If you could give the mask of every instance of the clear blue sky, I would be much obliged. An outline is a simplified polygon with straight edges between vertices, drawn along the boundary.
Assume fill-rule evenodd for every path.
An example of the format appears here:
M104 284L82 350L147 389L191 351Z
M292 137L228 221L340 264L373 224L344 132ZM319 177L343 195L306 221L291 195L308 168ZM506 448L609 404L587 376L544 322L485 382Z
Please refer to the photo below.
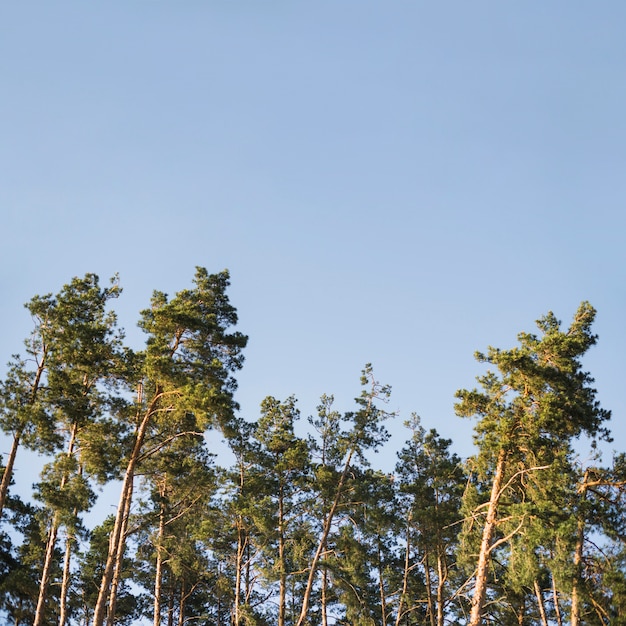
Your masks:
M172 293L189 285L196 265L232 271L231 299L240 312L240 330L251 336L238 396L244 416L256 418L262 397L297 395L303 415L312 413L321 393L334 393L343 409L358 392L360 367L371 361L380 380L393 385L392 409L400 409L392 443L380 460L390 469L407 434L400 424L414 411L453 442L462 456L471 453L471 424L453 416L454 390L474 385L476 349L513 346L518 331L534 329L534 320L551 309L567 324L582 299L597 307L599 342L585 363L595 377L602 406L613 411L614 448L625 450L626 270L626 5L623 1L524 3L337 0L293 1L141 1L123 2L5 2L0 8L0 206L2 230L0 363L19 350L32 325L22 305L35 294L56 291L74 276L95 271L104 280L118 271L125 291L116 308L132 343L142 345L135 323L154 288Z

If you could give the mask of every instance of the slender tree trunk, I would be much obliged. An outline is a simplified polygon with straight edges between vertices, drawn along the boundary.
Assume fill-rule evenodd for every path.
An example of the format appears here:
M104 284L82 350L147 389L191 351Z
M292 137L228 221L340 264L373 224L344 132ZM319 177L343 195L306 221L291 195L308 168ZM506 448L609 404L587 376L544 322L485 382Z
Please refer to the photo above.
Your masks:
M436 622L434 604L433 599L432 586L430 565L427 552L424 561L424 567L426 588L427 598L427 607L430 625L431 626L436 626Z
M55 512L52 518L48 538L38 597L37 606L34 619L33 626L41 626L43 619L44 607L48 589L49 581L53 563L59 527L59 513ZM77 424L73 424L71 434L67 449L66 456L69 457L73 455L77 432ZM68 477L65 472L61 479L59 490L62 491L67 483Z
M570 626L580 626L580 609L579 586L579 580L582 561L584 538L584 521L579 518L577 525L577 538L574 555L574 576L572 584L571 603Z
M407 522L406 533L406 541L402 587L402 591L400 595L395 623L395 626L400 626L401 619L403 614L403 609L408 587L408 582L410 567L410 530L412 518L412 514L410 511Z
M45 602L54 555L58 530L58 515L55 513L52 518L46 545L46 549L36 609L33 624L33 626L39 626L43 623Z
M110 537L108 552L93 618L93 626L104 626L106 611L110 596L110 591L120 546L124 544L124 530L126 525L125 514L127 507L127 498L132 497L132 486L134 479L135 469L139 459L149 424L161 397L161 389L157 387L155 394L137 429L134 445L127 466L123 481L120 498L113 530ZM115 612L108 610L110 614Z
M278 619L278 626L285 626L286 606L286 569L285 546L284 511L284 487L281 482L279 489L279 499L278 503L279 509L278 527L279 537L279 543L278 547L279 555L279 596Z
M115 559L113 576L111 581L108 606L107 618L107 626L114 626L115 621L117 597L123 569L123 562L125 551L125 542L128 535L128 525L132 501L133 489L133 483L130 482L124 505L125 509L122 518L122 526L117 547Z
M21 431L14 433L11 449L5 466L0 484L0 516L4 508L9 487L13 474L13 469L18 448L20 443Z
M582 563L583 557L585 524L583 511L579 511L579 516L577 522L577 534L574 555L574 575L572 584L571 601L570 626L579 626L580 622L580 609L579 586L580 578L582 574ZM577 492L581 495L581 506L584 506L587 491L588 471L586 471L582 482Z
M384 567L380 535L377 535L378 561L379 584L379 588L381 607L382 626L386 626L387 622L387 609L386 596L384 586Z
M236 560L235 577L236 575L235 584L234 606L233 608L234 614L234 626L239 626L240 622L240 605L242 589L243 564L246 538L244 529L242 516L239 516L237 524L238 526L238 535Z
M438 573L437 594L437 626L444 626L444 588L447 578L447 567L442 556L441 546L439 546L439 552L437 560Z
M186 587L184 579L181 584L181 589L179 607L178 626L184 626L185 622L186 602L189 597L191 592L188 593ZM220 622L220 618L218 613L218 625Z
M60 601L59 626L65 626L67 619L67 602L70 580L70 572L72 548L74 541L74 536L66 529L67 534L66 539L66 545L61 586ZM76 511L74 515L78 515Z
M547 616L546 615L544 603L543 594L540 588L537 580L535 578L534 583L534 589L537 600L542 626L548 626Z
M351 460L354 453L353 447L349 452L341 475L338 483L335 497L324 523L322 534L312 561L303 597L303 601L301 611L296 626L303 626L307 617L312 591L319 561L325 549L334 518L336 512L343 494L343 488L349 472Z
M0 483L0 515L1 515L5 505L9 486L13 476L13 472L17 451L19 447L23 429L20 429L14 433L12 445L3 473ZM36 398L41 381L46 365L46 360L48 349L44 343L42 350L41 360L38 364L36 373L30 393L30 404L34 403Z
M170 592L168 600L167 623L168 626L174 626L174 605L175 597L174 599L176 589L176 585L173 585Z
M498 455L489 504L480 547L479 558L476 573L476 581L472 601L469 626L479 626L481 622L486 596L488 568L490 561L491 545L496 525L498 504L505 470L507 453L503 448Z
M327 601L328 579L328 570L324 567L322 571L321 596L321 608L322 626L328 626L328 612Z
M555 614L556 619L557 623L557 626L563 626L559 600L559 596L554 576L551 576L552 592Z
M156 563L155 574L154 597L154 605L153 626L160 626L161 620L161 604L162 582L162 565L163 561L162 554L162 545L164 534L164 513L163 506L161 503L159 514L159 524L156 548Z

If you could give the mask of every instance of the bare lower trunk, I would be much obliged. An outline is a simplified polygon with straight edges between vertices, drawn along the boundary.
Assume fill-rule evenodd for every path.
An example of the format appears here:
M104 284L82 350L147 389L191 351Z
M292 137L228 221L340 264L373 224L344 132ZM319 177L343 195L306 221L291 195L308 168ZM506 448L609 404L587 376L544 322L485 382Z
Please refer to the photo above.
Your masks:
M124 545L124 537L127 520L126 512L130 505L127 500L132 497L132 487L134 480L135 469L139 459L148 427L161 396L161 391L158 387L153 398L138 426L132 451L127 466L122 485L120 500L117 510L114 527L109 540L109 547L93 618L93 626L103 626L111 595L111 586L119 556L120 547ZM109 614L114 618L114 611L109 606ZM138 394L140 403L142 390L140 386Z
M321 599L321 608L322 626L328 626L328 612L327 601L328 579L328 573L325 567L322 572Z
M384 578L383 573L384 569L383 564L382 548L380 538L378 535L378 563L379 585L379 590L381 606L381 614L382 624L385 625L387 624L387 611L386 596L384 586Z
M577 530L577 539L574 556L574 577L572 585L571 600L571 605L570 626L580 626L580 609L579 586L579 580L582 561L584 538L584 522L579 519Z
M403 609L408 587L408 581L410 569L410 523L412 519L412 513L409 513L408 523L406 530L406 541L402 587L402 591L400 595L395 623L395 626L399 626L400 624L403 613Z
M548 623L544 605L543 594L540 588L537 579L534 582L534 589L537 600L540 615L542 626L548 626Z
M70 571L72 547L74 542L74 536L67 530L65 555L64 560L61 589L60 600L59 626L65 626L67 619L67 602L70 580Z
M497 511L506 463L506 450L500 450L497 461L487 513L483 531L476 574L476 580L472 602L469 626L480 626L486 597L487 579L493 537L497 520Z
M556 582L553 575L552 578L552 591L554 607L556 620L557 622L557 626L563 626L559 600L558 589L557 591Z
M133 483L131 482L125 498L124 511L122 518L122 526L117 547L114 567L114 571L110 587L107 620L107 626L114 626L115 622L116 606L120 582L122 577L124 553L125 553L125 543L128 532L128 525L133 492Z
M164 515L163 506L161 505L159 516L159 524L156 548L156 561L155 574L154 597L153 626L160 626L161 620L162 571L163 558L162 555L162 545L164 533Z
M285 545L284 512L284 487L281 483L279 494L279 515L278 519L279 535L278 555L279 561L279 596L278 619L278 626L285 626L286 610L286 568Z
M52 517L50 529L49 529L43 568L41 577L38 597L33 626L39 626L43 623L45 602L54 555L58 530L58 519L56 514Z
M179 607L179 613L178 626L184 626L185 620L185 612L186 602L189 594L187 594L185 585L184 580L181 586L181 591ZM220 618L218 617L218 623Z
M428 554L426 554L424 563L425 581L426 585L427 601L427 609L429 618L430 626L436 626L435 611L433 599L432 586L430 565L429 563Z
M579 517L577 523L577 534L574 555L574 575L572 584L571 601L570 626L579 626L580 622L580 609L579 584L582 573L581 569L583 557L585 524L582 512L579 511ZM588 475L587 470L579 487L578 492L581 496L581 505L586 498Z
M45 558L42 573L36 611L33 626L40 626L43 620L43 614L53 562L56 543L60 523L58 512L55 512L52 518L48 536ZM70 457L74 454L74 450L78 426L74 424L71 431L71 435L68 443L66 455ZM61 479L59 489L61 493L67 484L68 478L67 473L64 473Z
M447 572L447 565L441 553L441 546L439 546L439 554L437 560L438 573L437 594L437 626L444 626L444 586L446 583L448 573Z
M236 560L235 581L235 591L233 612L234 612L233 619L234 626L239 626L240 622L240 606L242 590L243 563L246 537L243 525L243 521L240 516L238 520L238 536Z

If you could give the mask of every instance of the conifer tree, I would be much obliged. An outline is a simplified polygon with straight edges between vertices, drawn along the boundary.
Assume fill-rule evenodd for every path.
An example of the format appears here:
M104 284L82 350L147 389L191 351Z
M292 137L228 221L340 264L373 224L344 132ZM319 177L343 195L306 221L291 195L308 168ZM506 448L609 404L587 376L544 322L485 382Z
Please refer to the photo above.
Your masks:
M346 499L349 490L353 465L358 464L367 467L369 463L365 453L376 451L389 437L382 422L391 415L376 405L376 400L387 401L390 394L390 387L382 385L375 380L371 365L367 364L362 372L361 381L363 388L362 394L356 400L358 410L344 414L343 420L349 428L343 430L336 417L336 413L330 410L332 399L320 406L320 416L318 421L314 422L322 436L317 450L323 461L318 465L316 478L319 483L321 508L318 519L319 531L317 545L310 561L307 582L303 592L302 604L296 626L303 626L306 622L320 562L326 550L329 537L339 510ZM322 592L325 587L322 581Z
M131 448L127 456L119 503L94 614L93 626L103 626L108 608L108 620L111 625L115 617L115 571L124 552L126 529L133 491L134 477L141 460L156 450L145 447L152 432L161 428L161 423L184 423L186 414L193 414L199 433L215 425L225 429L230 427L236 405L233 399L236 383L231 374L243 365L241 351L248 339L239 332L228 332L237 322L236 310L229 302L226 290L229 284L228 272L211 275L203 268L197 268L193 288L181 291L171 300L162 292L155 292L149 309L143 311L140 326L149 336L137 382L139 387Z
M471 511L466 529L481 528L469 626L478 626L483 618L489 583L488 572L495 551L504 546L528 524L530 502L524 499L525 485L530 475L550 469L556 460L555 451L571 445L571 440L584 433L593 438L609 435L602 423L610 416L608 412L600 408L591 385L593 379L583 371L580 359L598 338L590 331L596 311L584 301L580 306L569 329L563 332L557 319L551 312L537 322L541 335L522 333L518 336L519 346L509 350L490 348L486 354L476 354L478 360L496 368L478 379L482 389L457 391L458 402L455 407L458 415L479 418L475 429L478 452L470 461L470 467L476 479L487 489L488 497Z
M396 624L400 624L404 614L419 611L421 605L426 607L426 617L431 626L443 626L450 612L450 606L456 596L455 581L455 555L459 525L461 502L465 482L460 457L449 452L451 440L441 438L435 429L426 432L418 416L414 415L406 424L412 431L412 436L398 454L399 461L396 467L406 526L405 551L403 582L396 615ZM425 603L414 586L419 573L424 585ZM409 583L413 589L409 593Z

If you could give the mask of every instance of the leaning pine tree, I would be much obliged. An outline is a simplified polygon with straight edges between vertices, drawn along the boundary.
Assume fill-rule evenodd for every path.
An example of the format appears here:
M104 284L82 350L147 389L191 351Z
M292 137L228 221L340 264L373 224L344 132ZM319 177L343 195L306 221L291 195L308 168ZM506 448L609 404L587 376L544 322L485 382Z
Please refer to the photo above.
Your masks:
M541 335L522 333L518 336L519 346L509 350L489 348L487 354L478 353L475 358L495 368L478 379L481 389L457 391L457 415L478 418L475 439L479 452L468 461L474 476L474 483L483 487L486 501L482 501L476 490L468 489L466 497L468 503L472 501L466 523L466 540L476 528L480 537L474 573L474 585L469 626L478 626L483 620L489 593L489 573L496 551L504 548L517 533L522 532L534 513L526 497L526 486L530 480L539 482L544 473L548 476L554 464L562 461L564 451L571 449L572 441L583 433L593 438L608 437L608 431L601 426L611 413L600 408L591 385L593 380L581 367L580 359L598 338L590 331L596 313L588 302L582 302L571 325L566 331L561 330L560 323L551 312L537 322Z
M247 342L247 337L238 332L228 332L237 322L236 309L230 304L226 291L229 284L228 271L210 276L204 268L197 268L194 288L181 291L171 300L163 292L154 292L150 309L143 311L140 326L148 335L146 350L140 357L134 435L127 457L115 523L109 539L109 547L93 619L93 626L114 623L116 594L124 548L135 474L142 460L159 450L163 444L163 433L170 439L177 435L171 428L179 423L187 436L190 416L194 422L194 431L200 434L212 426L229 427L236 406L233 398L236 382L231 374L242 366L243 360L241 353Z

